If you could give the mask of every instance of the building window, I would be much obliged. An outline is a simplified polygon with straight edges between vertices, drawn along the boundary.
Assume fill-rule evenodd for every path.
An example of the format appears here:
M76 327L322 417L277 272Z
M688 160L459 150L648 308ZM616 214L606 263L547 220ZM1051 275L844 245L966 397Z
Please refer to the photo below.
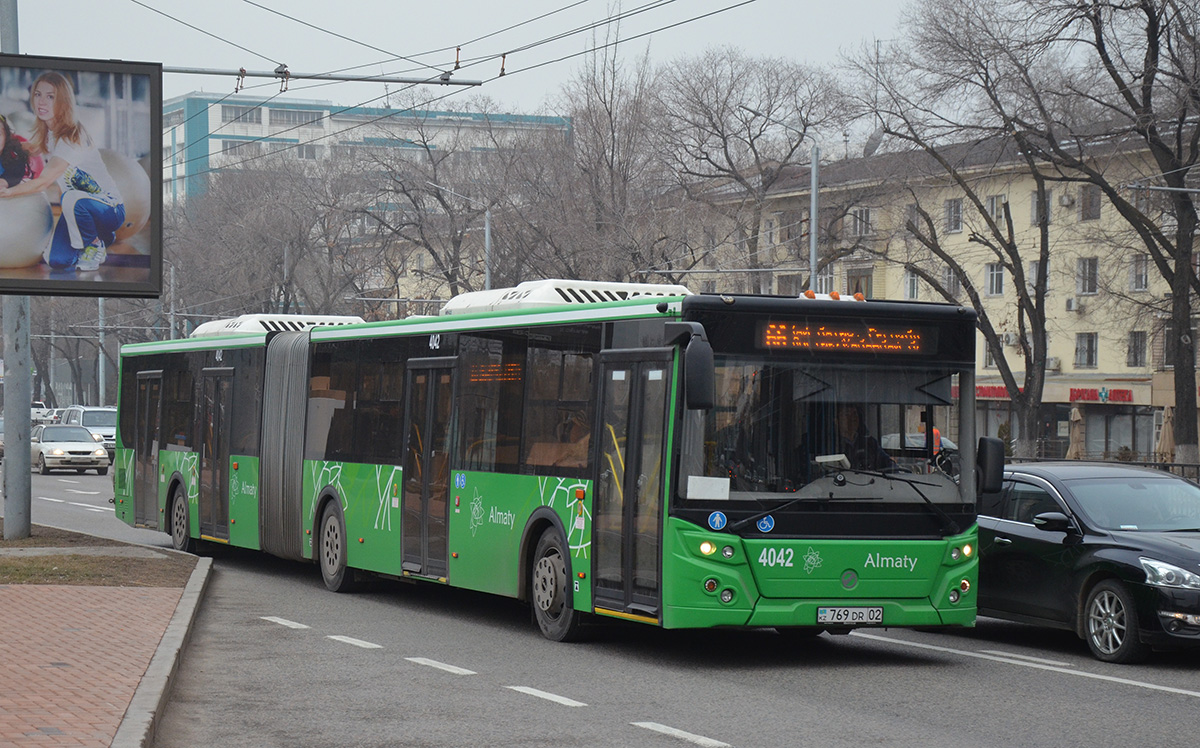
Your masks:
M835 279L833 266L830 264L819 269L816 276L815 292L819 293L828 294L834 290L834 285Z
M1144 291L1148 290L1149 264L1149 254L1141 253L1133 255L1131 266L1130 291Z
M942 269L942 284L945 291L952 297L957 297L961 291L961 281L954 267L947 265Z
M850 216L851 220L851 235L857 237L864 237L873 234L871 210L869 207L858 207L851 210Z
M905 228L912 226L911 233L921 233L922 224L920 218L921 218L919 209L917 203L908 203L905 209Z
M184 110L180 109L177 109L169 112L164 112L162 125L165 130L183 124L185 117Z
M248 124L262 124L262 111L260 107L251 106L222 105L221 110L222 123L229 123L236 122Z
M873 298L873 269L867 269L865 270L853 270L847 271L847 291L851 294L857 294L861 293L865 298Z
M904 276L904 298L907 300L915 300L919 299L920 277L914 272L908 269Z
M1038 260L1028 262L1026 272L1029 288L1031 292L1035 290L1039 281L1044 277L1046 278L1045 285L1046 290L1049 291L1049 281L1047 271L1048 261Z
M944 205L945 219L945 230L950 233L957 233L963 231L962 198L946 200Z
M269 109L269 125L274 126L301 126L305 125L320 126L325 115L321 110L315 110Z
M798 274L782 274L777 276L777 294L783 296L798 297L802 291L802 276Z
M1075 359L1074 364L1076 368L1096 368L1098 364L1098 333L1092 332L1088 333L1076 333L1076 342Z
M984 349L984 361L983 366L988 369L997 368L996 360L994 355L992 346L989 344L985 344Z
M985 286L987 295L992 296L1001 296L1004 292L1004 269L1002 263L989 263L986 267L986 281Z
M1098 293L1098 258L1094 257L1080 258L1077 261L1077 293L1081 295L1093 295Z
M1006 195L991 195L986 197L986 209L989 215L1001 229L1006 227L1005 208L1007 201Z
M1102 200L1102 193L1099 186L1093 185L1085 185L1081 188L1080 195L1081 204L1080 209L1080 220L1085 221L1098 220L1100 216Z
M764 222L764 233L765 245L764 249L771 249L775 247L776 243L776 220L773 218L767 218Z
M1047 224L1052 222L1052 214L1051 207L1053 203L1053 190L1046 188L1044 200L1039 202L1037 190L1031 193L1031 225L1040 225L1043 221Z
M235 156L240 158L253 157L261 154L261 142L257 141L243 140L222 140L222 153L227 156Z
M310 143L302 143L297 145L292 149L296 158L304 160L317 160L317 146Z
M1147 343L1148 337L1146 331L1131 331L1129 335L1127 355L1127 366L1136 368L1147 367Z

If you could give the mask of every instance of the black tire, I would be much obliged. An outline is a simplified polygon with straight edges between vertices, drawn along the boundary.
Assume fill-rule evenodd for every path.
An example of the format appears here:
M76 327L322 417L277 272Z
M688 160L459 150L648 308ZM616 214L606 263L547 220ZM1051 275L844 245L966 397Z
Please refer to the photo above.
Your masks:
M530 593L534 617L543 635L550 640L559 642L578 641L582 636L583 614L573 609L571 602L570 581L567 570L566 544L557 530L552 527L543 533L536 547L530 572Z
M329 502L323 511L318 536L318 547L316 551L323 579L328 590L341 593L353 591L357 585L356 571L347 566L347 540L344 522L340 506L335 499Z
M1090 592L1084 608L1084 624L1085 638L1092 653L1096 658L1104 662L1128 664L1144 660L1149 652L1149 647L1140 641L1138 633L1138 617L1133 598L1125 586L1118 581L1110 579L1099 582Z
M196 541L190 537L190 524L187 497L177 488L171 492L168 504L169 530L172 541L172 547L176 550L190 553L194 553L196 549Z
M102 468L98 468L96 471L98 475L102 476L107 475L108 471L108 467L104 467Z
M87 469L78 468L77 470L77 474L81 475L85 474L86 470Z
M50 470L47 465L45 461L44 455L39 454L38 457L37 467L40 474L42 475L46 475L50 474Z

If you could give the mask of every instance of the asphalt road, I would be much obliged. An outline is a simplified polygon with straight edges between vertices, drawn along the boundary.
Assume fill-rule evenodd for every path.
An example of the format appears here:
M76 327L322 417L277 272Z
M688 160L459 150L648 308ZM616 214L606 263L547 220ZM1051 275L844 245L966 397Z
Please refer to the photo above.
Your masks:
M361 593L338 596L325 590L314 567L217 547L212 580L158 734L157 746L665 746L945 746L1184 745L1193 743L1192 713L1200 706L1200 653L1160 654L1141 666L1114 666L1096 662L1073 635L985 619L975 629L954 634L884 629L790 644L769 631L659 631L633 625L597 627L585 644L554 644L540 638L525 606L507 599L439 587L380 581ZM167 545L166 534L128 529L111 515L109 476L33 476L33 522Z

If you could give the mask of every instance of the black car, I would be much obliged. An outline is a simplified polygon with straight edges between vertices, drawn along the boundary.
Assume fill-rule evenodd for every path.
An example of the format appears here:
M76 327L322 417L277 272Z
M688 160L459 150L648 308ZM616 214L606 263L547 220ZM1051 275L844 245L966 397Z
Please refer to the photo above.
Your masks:
M1106 662L1128 663L1143 659L1150 650L1200 646L1200 486L1169 473L1108 463L1058 462L1009 465L1006 469L1002 492L981 496L978 519L980 554L978 614L1072 630L1086 640L1094 656Z

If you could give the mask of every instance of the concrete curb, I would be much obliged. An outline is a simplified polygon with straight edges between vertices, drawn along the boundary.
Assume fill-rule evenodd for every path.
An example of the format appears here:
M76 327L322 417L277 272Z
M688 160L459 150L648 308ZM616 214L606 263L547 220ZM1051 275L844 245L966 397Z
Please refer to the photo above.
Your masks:
M151 661L136 690L111 744L112 748L147 748L153 744L158 718L167 701L183 649L188 643L195 617L209 580L212 563L212 558L200 557Z

